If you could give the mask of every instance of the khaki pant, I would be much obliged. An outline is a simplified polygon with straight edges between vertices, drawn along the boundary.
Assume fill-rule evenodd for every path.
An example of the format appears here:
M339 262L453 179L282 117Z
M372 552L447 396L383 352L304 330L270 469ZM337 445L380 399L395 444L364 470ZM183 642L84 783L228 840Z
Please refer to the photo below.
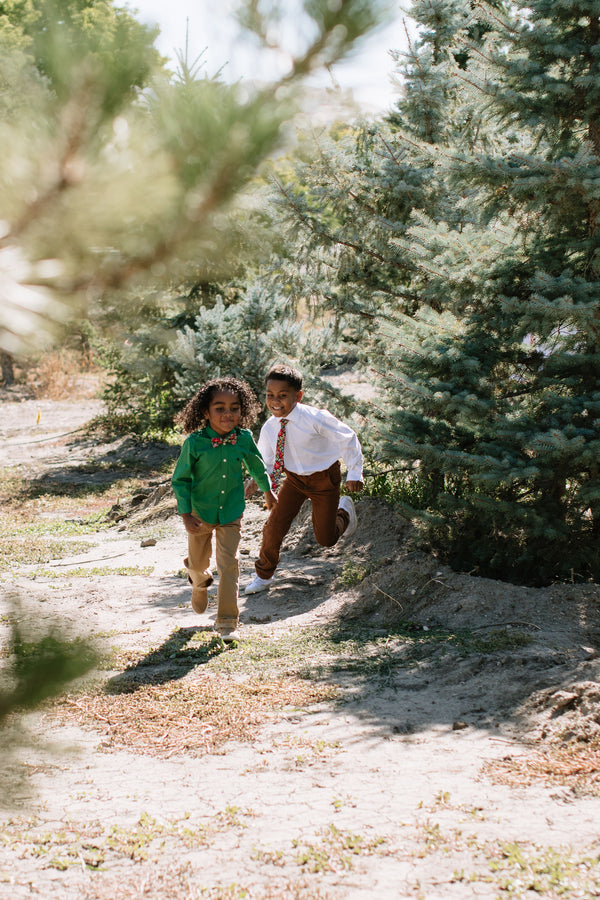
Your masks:
M327 547L333 546L348 527L349 517L347 511L338 509L341 477L340 463L336 462L326 470L303 476L288 471L279 491L277 505L272 509L263 530L262 542L259 557L255 565L256 572L263 579L271 578L279 562L281 545L294 519L307 499L311 499L312 509L312 521L315 538L320 545Z
M190 582L195 590L206 590L213 581L213 577L209 567L212 549L212 537L214 532L216 540L216 562L219 579L217 594L218 604L216 625L235 628L238 623L238 589L239 579L238 548L240 540L241 517L228 524L210 524L201 522L201 530L195 534L188 533L188 556L184 561Z

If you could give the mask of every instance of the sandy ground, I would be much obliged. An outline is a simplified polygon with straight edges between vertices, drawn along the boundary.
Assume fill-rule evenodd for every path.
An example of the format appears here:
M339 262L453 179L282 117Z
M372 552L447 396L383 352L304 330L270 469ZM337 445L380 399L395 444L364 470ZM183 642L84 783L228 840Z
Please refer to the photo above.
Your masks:
M536 590L456 574L413 545L408 524L381 502L364 497L358 502L359 528L353 537L329 550L316 548L306 510L288 539L277 579L270 592L241 600L242 641L224 653L243 656L257 639L282 648L297 634L318 635L319 629L367 627L380 636L375 669L359 658L353 669L312 671L312 685L334 689L335 695L315 702L278 704L263 716L251 739L232 740L218 748L142 752L111 739L115 724L107 714L80 720L48 710L26 717L31 741L19 754L28 779L1 812L0 898L62 900L93 898L349 898L600 897L600 802L598 782L600 591L597 585L568 585ZM132 508L123 496L124 519L85 538L90 547L45 565L25 564L2 577L4 613L15 592L39 625L60 616L78 632L137 660L179 635L208 635L215 615L214 599L203 617L189 608L189 589L180 572L186 541L179 518L168 513L144 518L152 502ZM97 403L4 402L0 403L0 465L34 479L67 480L101 457L106 465L90 479L111 478L111 461L137 450L127 439L99 448L77 431L98 409ZM266 512L258 502L250 502L245 516L241 551L242 585L250 578ZM171 679L197 695L207 690L207 667L190 664ZM426 642L441 630L480 638L465 650L450 642ZM106 567L145 566L145 575L108 574ZM94 690L122 675L123 666L98 674ZM352 587L341 576L358 567L365 576ZM314 663L309 641L302 646L307 667ZM99 574L68 574L86 567ZM131 717L139 715L131 693ZM232 670L231 688L242 676ZM415 637L407 643L407 622Z

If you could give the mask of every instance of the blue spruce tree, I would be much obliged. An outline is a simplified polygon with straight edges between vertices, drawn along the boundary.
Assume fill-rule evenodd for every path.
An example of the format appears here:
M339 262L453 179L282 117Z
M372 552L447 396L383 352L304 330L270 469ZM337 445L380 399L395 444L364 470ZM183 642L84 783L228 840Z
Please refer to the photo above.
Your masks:
M500 138L485 153L458 146L446 166L447 182L478 205L480 220L476 228L452 229L445 223L421 222L406 239L425 249L431 309L388 326L396 348L387 361L395 383L395 408L388 417L386 455L418 461L444 474L421 504L430 537L456 567L531 584L600 577L600 480L598 476L600 412L599 279L600 72L599 3L562 2L559 6L545 2L514 3L511 21L482 6L479 19L491 30L477 53L462 35L462 46L470 58L461 75L481 95L481 105Z

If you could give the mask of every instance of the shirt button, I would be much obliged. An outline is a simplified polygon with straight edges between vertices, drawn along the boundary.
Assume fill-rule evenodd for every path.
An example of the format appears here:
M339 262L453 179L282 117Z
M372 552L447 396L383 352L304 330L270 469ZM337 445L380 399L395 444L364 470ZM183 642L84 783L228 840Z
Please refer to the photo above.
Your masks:
M226 478L226 474L222 474L224 475L221 477Z
M225 492L226 491L222 490L221 493L224 494Z

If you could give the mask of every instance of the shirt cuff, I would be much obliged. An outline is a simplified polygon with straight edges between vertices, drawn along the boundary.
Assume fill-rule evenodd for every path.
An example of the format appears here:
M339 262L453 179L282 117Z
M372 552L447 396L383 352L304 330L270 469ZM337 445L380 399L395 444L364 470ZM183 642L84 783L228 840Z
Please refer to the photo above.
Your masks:
M348 471L346 477L346 481L358 481L362 482L364 481L363 477L363 473L362 469L353 469Z

